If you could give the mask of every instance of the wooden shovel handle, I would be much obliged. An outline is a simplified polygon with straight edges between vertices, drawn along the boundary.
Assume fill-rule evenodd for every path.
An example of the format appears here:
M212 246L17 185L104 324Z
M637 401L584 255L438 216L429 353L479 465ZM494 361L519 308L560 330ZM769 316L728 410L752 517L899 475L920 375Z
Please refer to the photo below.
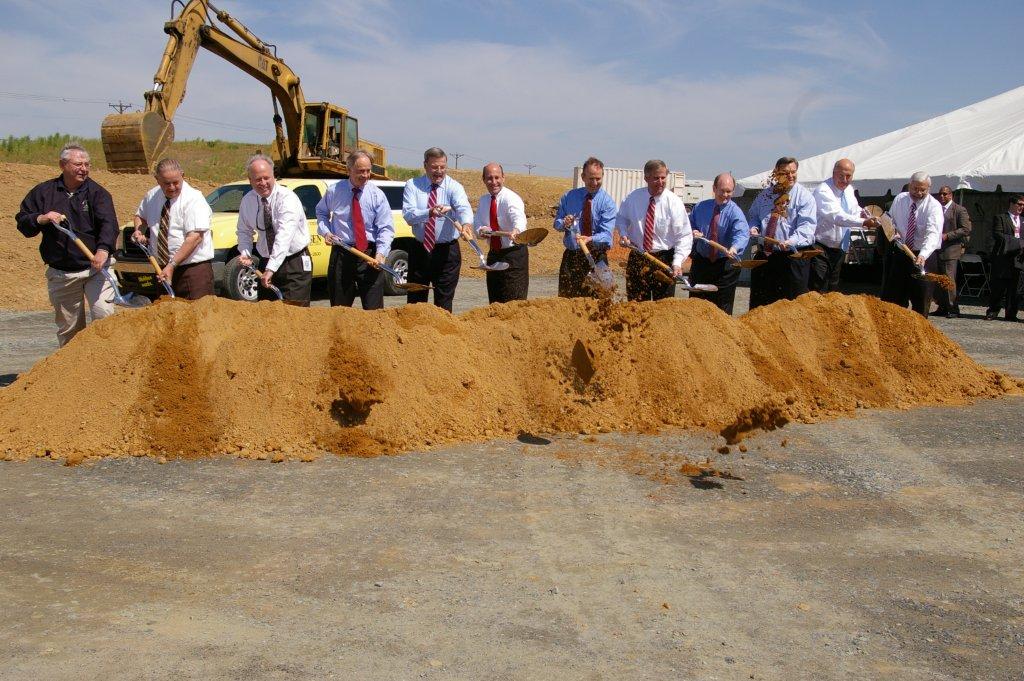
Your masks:
M372 257L358 249L345 245L345 247L352 253L374 266L377 266L377 260L373 257Z
M725 247L721 244L706 238L705 237L704 241L713 248L721 252L731 258L736 257L729 253L729 249Z
M901 249L911 260L916 263L917 258L907 244L903 242L900 242L899 245Z
M580 235L576 237L577 242L581 249L588 258L592 257L589 249L586 243Z
M74 241L75 244L84 255L90 260L91 260L95 257L93 253L84 243L80 238L75 238Z
M641 254L647 259L665 271L671 274L673 272L672 268L649 253L645 251Z

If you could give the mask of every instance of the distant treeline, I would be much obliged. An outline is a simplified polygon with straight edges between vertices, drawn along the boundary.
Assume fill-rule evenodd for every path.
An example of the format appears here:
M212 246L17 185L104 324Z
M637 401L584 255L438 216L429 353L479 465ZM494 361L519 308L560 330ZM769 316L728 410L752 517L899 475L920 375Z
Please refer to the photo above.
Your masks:
M271 146L269 142L265 145L217 140L194 139L174 142L168 155L177 158L186 169L186 176L218 183L244 179L244 165L248 158L257 151L269 152ZM78 141L90 154L94 169L106 170L101 141L96 138L79 138L64 134L56 133L51 135L38 137L25 136L0 138L0 162L55 165L61 148L70 141ZM388 165L388 175L395 179L402 180L419 175L420 170Z

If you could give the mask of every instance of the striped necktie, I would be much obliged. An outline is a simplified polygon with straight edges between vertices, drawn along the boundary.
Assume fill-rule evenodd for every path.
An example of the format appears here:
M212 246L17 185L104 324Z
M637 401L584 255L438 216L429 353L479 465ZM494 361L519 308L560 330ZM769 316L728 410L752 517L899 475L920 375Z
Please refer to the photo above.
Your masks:
M266 243L269 257L273 250L276 236L276 231L274 227L270 208L267 197L261 197L264 227L267 239Z
M166 267L170 260L168 236L170 221L169 213L172 199L166 198L161 213L159 225L159 232L157 242L157 255L159 262L162 267Z
M425 249L430 252L434 249L436 235L435 232L435 225L436 217L431 214L425 225L423 243ZM430 194L428 200L428 214L437 204L437 192L439 185L432 184Z
M649 252L653 250L655 218L655 206L656 198L652 195L649 200L649 204L644 223L643 242L644 251Z
M916 218L917 202L912 202L910 209L910 213L908 218L905 238L906 244L913 251L916 235Z

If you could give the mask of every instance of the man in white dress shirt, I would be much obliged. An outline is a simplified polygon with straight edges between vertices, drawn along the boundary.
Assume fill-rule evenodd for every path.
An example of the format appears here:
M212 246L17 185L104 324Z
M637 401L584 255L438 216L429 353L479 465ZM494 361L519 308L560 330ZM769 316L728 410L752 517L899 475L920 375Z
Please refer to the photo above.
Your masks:
M631 192L624 200L619 209L615 224L620 235L628 239L635 246L671 267L676 276L681 276L683 263L690 254L693 241L691 228L683 200L672 192L666 191L668 171L667 165L662 160L652 159L644 165L644 176L647 186ZM631 301L656 300L675 296L675 283L662 283L654 274L656 265L651 264L638 252L631 250L627 259L626 274L627 298Z
M518 234L526 229L527 221L524 202L518 194L504 186L505 177L502 166L497 163L489 163L483 167L482 176L488 193L481 197L475 216L475 223L478 236L486 236L487 231L500 231ZM515 244L511 238L504 236L490 236L489 241L490 249L487 256L488 265L502 260L510 265L505 271L486 272L486 280L489 303L504 302L527 299L529 280L529 254L527 245Z
M851 243L851 230L856 228L875 229L880 223L874 218L865 214L859 205L851 183L856 167L850 159L841 159L834 164L832 177L819 185L813 192L817 213L815 245L824 252L811 261L808 286L809 290L824 293L838 291L842 265Z
M298 196L290 189L276 183L273 171L273 160L260 152L251 157L247 164L247 173L252 189L241 200L236 230L241 264L252 267L254 261L252 252L254 235L258 235L255 245L263 272L260 284L266 289L272 282L282 293L284 300L300 306L309 306L312 280L312 263L309 251L310 236L304 209Z
M177 297L192 300L214 293L214 279L212 261L214 253L211 229L212 211L203 194L184 181L182 167L176 159L166 158L158 162L154 174L158 186L150 190L141 201L133 220L135 228L133 239L141 245L148 245L149 252L156 257L162 270L159 278L170 283Z
M929 194L932 178L920 170L911 176L907 191L896 196L889 210L899 240L910 248L916 258L912 261L896 244L890 244L885 253L881 298L904 308L909 303L915 312L927 317L930 309L932 296L932 282L913 277L923 267L929 272L936 272L937 252L940 245L944 217L941 204Z

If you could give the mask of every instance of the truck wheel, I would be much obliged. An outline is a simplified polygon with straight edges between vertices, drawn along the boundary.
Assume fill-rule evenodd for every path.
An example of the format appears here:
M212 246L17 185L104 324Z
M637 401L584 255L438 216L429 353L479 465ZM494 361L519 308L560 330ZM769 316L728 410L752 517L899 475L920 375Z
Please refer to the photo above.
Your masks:
M404 250L391 250L386 259L385 264L393 269L404 277L408 276L408 255ZM399 295L405 295L407 293L395 287L393 279L391 275L385 273L385 294L390 296Z
M241 263L239 256L235 256L225 265L223 288L230 299L249 302L255 302L258 297L258 279L252 270L244 267Z

